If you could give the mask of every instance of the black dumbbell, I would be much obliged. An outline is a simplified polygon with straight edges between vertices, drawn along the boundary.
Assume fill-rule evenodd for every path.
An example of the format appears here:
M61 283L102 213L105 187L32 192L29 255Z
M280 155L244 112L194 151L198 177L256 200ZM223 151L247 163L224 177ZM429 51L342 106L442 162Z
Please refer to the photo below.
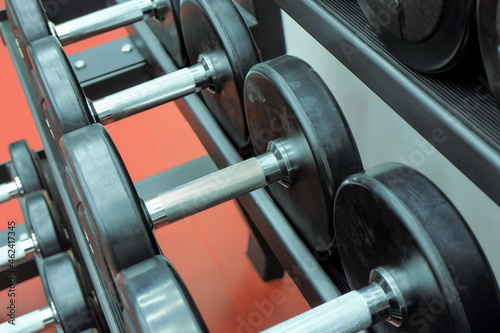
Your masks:
M181 51L178 11L180 0L130 0L56 25L50 22L40 0L6 0L6 7L10 22L16 34L22 51L24 52L27 46L37 40L50 35L55 36L63 46L88 38L153 17L161 21L168 17L171 22L164 34L169 34L168 44L164 45L167 49L177 56Z
M87 235L103 271L108 270L113 277L122 269L155 255L157 251L153 236L153 230L266 185L276 202L309 246L316 251L330 252L333 246L332 211L333 197L339 184L347 175L362 169L360 158L349 128L339 107L328 89L317 73L307 64L296 58L284 56L255 66L248 74L245 85L245 106L252 142L258 156L143 201L138 196L118 152L109 135L101 125L94 124L68 134L61 139L61 147L67 161L67 175L74 194L74 204L78 209ZM109 288L114 287L110 277Z
M155 256L122 271L117 278L120 296L124 308L123 315L126 327L128 332L155 333L181 332L185 333L196 332L209 332L193 300L179 275L169 261L164 256Z
M500 43L500 32L497 27L498 27L500 21L499 8L499 2L496 0L479 0L477 6L477 15L478 33L482 58L490 88L495 98L498 107L500 108L500 55L499 51Z
M229 0L188 0L181 3L181 21L186 48L189 59L194 65L95 101L87 100L59 43L52 37L47 37L31 44L29 50L41 92L41 98L46 118L56 140L66 133L95 122L107 124L124 118L165 103L200 91L207 105L237 147L245 147L248 143L248 134L243 110L242 93L245 76L252 66L260 61L260 56L250 33L234 4Z
M488 332L497 330L500 313L499 289L495 277L481 248L467 224L444 194L429 180L414 169L395 163L389 163L347 178L340 187L335 200L334 215L335 232L340 255L347 278L353 291L265 331L266 333L291 332L335 332L339 333L356 332L370 328L375 332Z
M471 44L471 40L477 37L472 33L475 15L475 0L428 0L424 1L396 0L383 1L375 0L357 0L369 23L390 52L407 65L420 71L431 73L443 72L455 66L463 57Z
M47 180L42 167L41 166L41 162L36 153L30 149L26 141L22 140L9 145L9 149L11 156L11 161L7 162L8 166L12 171L12 175L11 180L0 185L0 203L5 202L16 197L21 197L29 193L43 189L47 189Z
M7 233L9 240L6 245L0 248L0 272L8 271L12 267L17 266L24 261L30 258L34 253L38 253L41 257L45 258L63 251L67 248L67 234L63 231L59 216L52 203L44 191L40 190L27 194L21 201L21 205L27 227L27 233L26 237L19 239L16 238L17 234L13 231Z
M64 252L44 259L43 264L43 269L42 280L49 305L41 309L16 318L15 315L11 322L5 322L0 325L0 331L5 332L18 333L28 333L41 332L50 327L58 326L62 328L63 332L81 332L88 329L98 328L93 308L89 300L89 294L82 283L70 253Z

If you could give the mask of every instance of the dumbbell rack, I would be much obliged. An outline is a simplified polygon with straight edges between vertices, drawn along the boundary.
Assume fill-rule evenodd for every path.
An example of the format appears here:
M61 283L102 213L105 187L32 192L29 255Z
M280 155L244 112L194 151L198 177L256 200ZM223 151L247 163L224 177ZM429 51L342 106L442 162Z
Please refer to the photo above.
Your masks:
M500 205L500 179L490 176L499 174L500 168L500 114L485 86L485 80L480 77L464 82L428 76L410 70L388 53L367 25L355 1L314 0L274 1L308 31L350 70L363 81L412 126L454 164L496 203ZM263 236L283 266L297 282L302 293L312 306L340 295L337 289L318 262L302 242L265 190L257 190L239 199L257 232ZM10 51L43 142L46 154L68 213L72 227L75 255L87 268L110 331L123 331L119 311L108 295L83 233L79 226L77 215L69 198L64 170L64 162L46 126L29 74L19 53L4 10L0 11L0 24L2 36ZM218 168L240 162L242 158L231 144L199 97L192 95L176 102L181 111L203 144ZM166 73L177 69L172 60L160 45L149 26L142 21L130 29L132 41L143 46L152 57L147 59L150 66ZM446 132L448 139L442 143L432 141L432 129L441 128Z
M265 240L281 264L295 280L301 292L311 305L317 305L340 295L337 288L314 257L301 240L266 191L262 188L238 199L249 217L252 230ZM8 22L6 13L3 9L0 13L0 26L3 39L9 50L24 90L29 105L45 149L45 153L67 212L70 225L70 237L73 241L72 248L77 260L86 267L109 330L115 332L125 331L120 311L105 286L103 278L98 269L70 198L66 176L64 160L46 124L30 75L18 49L13 32ZM242 161L241 157L198 96L192 95L176 102L179 108L205 147L215 164L220 168ZM158 75L177 70L175 64L158 42L153 32L146 22L139 22L129 29L131 41L147 50L152 57L147 59L149 67L158 69Z
M488 88L487 78L478 74L473 77L445 77L425 75L409 69L388 52L369 26L356 0L343 1L329 0L274 0L277 4L295 20L405 120L447 158L466 176L496 203L500 205L500 179L494 175L500 175L500 113ZM440 143L432 139L433 130L440 129L446 134L447 139Z

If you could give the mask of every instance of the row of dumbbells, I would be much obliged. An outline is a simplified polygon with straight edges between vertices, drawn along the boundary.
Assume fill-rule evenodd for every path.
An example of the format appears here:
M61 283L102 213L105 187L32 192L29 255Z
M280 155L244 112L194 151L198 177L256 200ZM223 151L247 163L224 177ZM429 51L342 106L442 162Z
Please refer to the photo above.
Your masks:
M497 27L500 19L498 0L479 0L401 1L357 0L370 25L390 52L411 68L427 73L440 73L449 71L461 64L462 72L470 68L478 69L477 62L482 61L490 88L500 108L500 89L498 84L500 77L500 58L498 54L498 47L500 43L500 33Z
M168 296L168 303L162 304L161 300L157 299L156 303L162 315L162 319L171 322L169 325L162 325L164 329L170 329L175 328L184 331L192 330L197 331L202 331L206 330L202 321L198 320L199 316L194 306L189 306L192 302L176 273L167 261L162 259L159 255L160 251L153 240L153 244L149 245L150 253L156 254L158 258L148 258L148 261L136 260L138 258L143 258L145 254L139 251L139 254L125 260L131 262L141 262L140 270L133 270L129 268L130 264L119 263L118 266L122 268L127 267L129 271L125 272L121 269L120 276L125 276L127 289L140 288L144 292L143 288L145 284L155 292L153 294ZM38 91L41 103L47 102L56 104L59 109L66 112L74 108L73 107L67 108L68 104L64 105L64 97L65 95L72 100L80 96L75 96L74 91L59 92L59 95L45 98L45 90L48 89L49 95L51 89L57 90L60 87L81 89L77 81L65 81L63 77L61 82L54 82L59 76L53 72L55 66L55 70L61 69L60 65L65 65L66 57L62 48L58 45L52 49L52 45L58 44L58 41L47 38L44 40L55 43L48 47L44 46L38 48L42 54L39 58L37 58L38 52L34 51L30 53L27 49L35 38L28 42L30 33L34 32L43 34L40 30L40 25L35 25L41 21L36 19L43 18L43 26L47 27L51 24L44 19L42 7L38 1L25 2L25 1L7 2L11 22L15 31L16 31L21 51L29 68L33 70L32 60L47 57L43 52L53 52L48 58L47 62L37 67L38 73L32 76L36 80L40 74L49 80L50 84L48 87L42 86ZM81 330L89 326L97 326L95 320L79 321L75 327L71 326L76 322L69 317L59 314L57 309L61 303L55 300L51 296L51 308L36 312L23 319L18 320L17 331L22 332L28 329L35 329L43 327L48 323L57 322L61 324L65 330L70 331ZM97 13L93 16L105 24L109 23L109 15L123 21L119 24L129 24L138 18L131 19L130 15L123 20L123 15L117 15L132 12L136 15L139 9L143 12L139 16L141 19L151 13L155 13L159 20L164 12L166 14L171 10L169 1L132 1ZM70 299L72 294L67 288L77 291L81 290L78 285L74 285L66 284L62 287L57 285L57 280L53 281L48 279L44 279L46 289L48 296L51 292L52 286L58 289L58 294L67 295ZM117 300L120 304L128 303L123 310L132 314L138 310L134 308L134 304L140 297L132 294L138 290L129 290L126 295ZM51 126L51 131L56 133L57 140L61 134L72 130L85 121L80 119L76 120L77 124L71 124L72 119L67 122L63 119L63 128L61 132L54 131L57 127ZM137 328L145 324L141 323L137 323L138 316L133 315L129 316L124 315L124 319L131 327L135 327L139 331L145 331L147 330ZM207 10L233 10L232 14L234 19L242 19L235 15L234 8L226 3L218 4L216 3ZM81 308L89 309L88 304L84 303L82 298L75 297L76 300L72 305L81 310ZM76 28L84 22L88 22L88 18L85 18L66 23ZM240 33L243 26L240 21L238 21L240 30L232 31L235 35L232 38L232 42L236 43L237 34ZM202 71L206 68L195 68L192 74L200 76L205 75ZM130 249L133 249L134 239L134 229L131 232L132 237L126 238L130 241L128 245ZM112 282L113 286L109 289L116 300L117 298L116 285ZM111 282L107 270L104 264L102 267L105 274L107 283ZM52 316L58 319L48 320L44 316L52 312ZM166 318L170 315L176 317L180 316L181 319L177 318L173 321ZM112 274L112 279L116 282L118 270ZM49 57L59 52L60 58ZM72 76L71 69L67 68L67 74ZM99 33L96 31L86 35L89 36ZM183 298L186 294L186 299L184 303L180 302ZM154 327L149 327L149 331L156 331ZM255 59L259 58L255 48ZM103 21L102 19L106 12L108 15ZM158 281L159 285L154 286L154 281ZM197 2L193 2L192 6L198 6ZM173 81L182 77L172 77ZM112 27L108 27L98 31L100 32ZM86 117L82 112L79 116ZM57 83L61 83L61 86L57 87ZM74 35L70 38L75 41ZM249 40L249 36L247 32L247 41ZM184 85L188 78L186 78L183 83ZM170 314L166 309L171 309ZM200 87L194 87L197 91ZM147 325L153 325L148 321ZM230 87L227 91L235 88ZM192 312L188 309L194 308ZM27 12L33 15L26 15ZM55 123L49 122L52 126ZM148 96L143 96L146 100ZM128 292L131 296L126 296ZM142 309L145 313L147 309ZM206 80L212 80L207 77ZM61 121L58 118L56 122ZM62 66L63 71L66 69ZM194 84L198 85L199 81ZM36 87L40 88L40 84ZM147 242L151 242L150 238Z
M475 246L473 239L459 216L438 190L434 187L424 178L416 172L401 166L393 165L388 165L367 171L363 174L354 175L345 181L337 195L335 206L335 226L337 245L345 251L340 253L346 258L344 266L347 272L353 275L351 285L361 287L363 282L362 271L366 269L352 262L361 252L372 257L370 263L365 263L368 267L377 268L374 272L369 286L360 291L361 296L357 293L347 295L342 298L314 310L313 317L319 324L326 325L336 332L334 324L347 325L346 318L347 314L340 309L348 309L356 314L356 322L351 323L349 327L350 331L355 331L366 325L367 319L366 314L370 314L377 309L385 314L392 313L391 319L395 324L399 320L403 323L408 316L405 303L400 299L395 298L390 301L398 301L396 309L389 309L378 303L370 304L370 311L363 310L363 297L373 297L374 291L378 302L388 305L387 299L381 296L379 286L386 288L385 293L390 293L390 297L402 297L394 286L404 284L396 282L391 276L402 272L389 274L386 269L376 267L381 260L378 256L383 255L385 259L381 262L386 266L393 267L393 262L386 262L389 256L393 256L394 252L404 250L413 254L418 248L417 255L425 255L418 252L423 251L419 246L426 246L430 244L413 244L416 233L423 237L428 233L439 246L443 246L443 240L451 236L448 232L454 234L454 241L460 243L460 248L469 251L474 250L470 259L474 262L481 259L478 265L481 270L476 273L481 276L480 283L476 280L471 284L477 289L477 293L472 293L470 301L476 297L483 297L493 291L488 290L484 284L485 280L484 272L487 268L479 250ZM70 174L78 174L75 187L80 187L85 183L92 195L86 199L92 202L87 204L91 206L97 205L103 197L103 189L98 187L102 184L102 178L98 177L94 182L82 179L94 178L97 173L107 170L106 178L112 177L110 182L114 182L116 177L126 178L121 161L109 137L103 128L98 125L92 125L63 137L64 149L72 153L68 160L74 160L68 165L77 170ZM411 257L410 263L398 263L397 267L404 267L405 273L404 282L411 284L411 277L417 281L421 281L429 277L422 273L421 269L428 264L425 259L425 266L421 263L415 267L405 267L417 259ZM359 243L358 239L353 239L351 235L367 234L368 231L363 228L376 228L368 234L375 240L362 239L367 243L362 247L368 247L383 242L388 249L378 250L383 253L372 254L373 248L355 249L360 244L351 244L351 242ZM450 248L438 248L438 254L448 261L448 256L456 256L456 243ZM439 221L440 227L449 231L444 235L435 236L432 223L437 223L431 219L435 215L440 217ZM138 281L142 281L145 277L153 273L145 268L145 260L135 274L139 275ZM107 247L105 252L117 251L112 247L116 244L110 241L99 245ZM205 180L201 179L189 185L202 190ZM112 210L116 212L128 206L110 207L106 204L102 209L109 209L108 214ZM488 312L487 301L480 310L481 314L485 312L488 317L495 314ZM461 277L453 276L463 282L471 277L468 270ZM109 220L99 222L98 227L102 228L114 226L109 224ZM304 105L301 105L310 121L312 111ZM445 289L446 297L456 297L461 296ZM324 316L328 317L328 320L324 319L318 322L318 311L322 311ZM299 91L295 91L293 96L287 97L293 99L303 97ZM304 327L294 322L292 327L301 332ZM293 111L296 116L300 116L299 105L295 105ZM395 234L390 236L395 238L392 242L387 232L393 229ZM313 86L314 89L324 95L325 91L321 91L321 86ZM440 302L448 299L440 297L430 299L430 301L438 300ZM313 327L313 322L306 320L305 327ZM443 267L437 266L434 269L444 274ZM164 208L167 212L172 209L176 206L168 205ZM331 126L328 116L321 120ZM328 104L325 98L318 101L322 104ZM384 318L381 313L377 313L377 320ZM164 286L166 279L162 277L160 285ZM290 326L285 326L284 331L291 331ZM173 191L187 191L185 187ZM125 226L127 230L135 225L132 224ZM447 303L436 303L439 308ZM210 194L206 200L215 200ZM168 194L163 194L158 197L166 198ZM314 97L311 93L307 93L308 98ZM291 88L282 83L282 88ZM127 288L132 288L130 283L126 283ZM460 284L460 288L465 288L466 284ZM423 226L425 230L415 230ZM429 293L428 288L421 293ZM133 189L127 189L126 192L133 192ZM402 258L395 258L391 260L398 261ZM121 192L111 191L115 195ZM187 204L190 200L181 200ZM57 281L56 277L48 281ZM432 297L438 297L439 294L433 294ZM293 158L289 163L295 164ZM413 214L417 217L406 217ZM159 267L153 266L156 272ZM228 172L229 168L220 172ZM210 187L206 192L214 190ZM315 82L304 80L305 83ZM363 216L362 222L357 221ZM210 179L218 178L212 175ZM414 268L418 273L412 273ZM88 213L95 218L95 214ZM462 256L460 260L467 260ZM399 248L402 242L404 247ZM81 170L83 165L86 170ZM113 170L114 165L119 165ZM149 289L154 287L149 284ZM494 312L494 307L489 309ZM34 319L31 315L30 322ZM91 151L87 147L93 147ZM179 198L175 194L173 198ZM347 308L343 302L347 302ZM432 259L436 258L434 253ZM494 297L495 293L489 295ZM250 110L247 109L247 116ZM293 81L289 84L297 83ZM259 91L259 95L264 93ZM290 178L291 174L285 178ZM136 244L133 249L137 249ZM363 312L365 316L360 316ZM330 103L335 102L331 99ZM399 314L403 317L398 318ZM377 215L368 215L375 213ZM144 243L147 244L147 238ZM130 180L126 179L129 184ZM355 224L356 220L359 225ZM405 305L400 308L401 304Z
M316 324L334 332L344 331L355 332L385 319L394 324L406 325L436 299L440 303L439 324L434 330L477 331L495 326L492 320L499 310L496 284L480 248L464 222L448 200L425 177L401 165L386 165L364 172L352 135L339 107L319 76L301 60L285 56L260 64L256 47L243 21L230 1L187 0L181 3L181 24L189 57L196 65L97 101L88 102L77 82L59 42L50 36L31 43L23 50L33 72L48 124L66 159L68 177L74 204L110 292L122 309L125 323L139 331L158 331L170 322L165 311L171 304L166 290L170 266L160 255L152 230L266 185L277 203L310 248L331 255L339 253L351 289L361 288L273 330L313 330ZM145 200L139 198L115 146L104 128L90 122L110 122L200 90L205 102L238 148L254 146L256 156L239 164ZM200 331L205 329L192 303L186 302L191 325ZM160 295L159 306L153 309L140 302L147 295ZM446 242L451 238L466 254L457 261L456 248ZM470 269L471 261L479 278L473 278L463 265ZM484 301L482 310L475 306L476 296ZM183 288L177 287L177 292L189 297ZM200 36L206 36L206 43L199 43Z

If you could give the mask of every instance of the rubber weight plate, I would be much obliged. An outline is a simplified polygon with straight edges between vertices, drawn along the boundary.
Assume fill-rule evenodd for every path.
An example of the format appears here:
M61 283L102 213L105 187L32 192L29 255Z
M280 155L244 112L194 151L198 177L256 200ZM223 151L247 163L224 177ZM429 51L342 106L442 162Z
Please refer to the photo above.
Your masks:
M87 295L83 285L80 283L80 279L70 254L66 253L61 253L43 260L43 280L48 301L53 303L57 311L58 318L64 332L80 332L97 326L93 310L87 300L92 295Z
M499 291L493 274L479 244L464 220L440 190L417 171L396 163L383 165L350 177L344 181L337 194L334 209L335 229L339 251L348 281L354 290L366 285L370 270L380 267L390 270L405 298L408 308L408 322L399 329L383 321L372 328L376 332L490 332L497 330L500 314Z
M46 188L46 183L42 171L41 164L37 156L30 148L26 140L20 140L9 145L9 149L11 157L11 160L18 178L21 182L24 193L31 193Z
M291 188L286 188L279 184L272 184L268 188L276 202L290 221L306 241L310 248L319 251L326 251L332 248L334 240L331 206L338 187L347 176L363 169L357 148L346 120L333 95L317 73L306 63L299 59L289 56L283 56L254 66L247 76L245 87L245 108L251 139L257 155L266 152L268 141L280 139L292 162L295 180Z
M57 142L63 134L88 125L92 122L90 118L91 114L88 111L88 104L81 87L70 65L62 47L56 38L52 36L49 36L32 43L29 47L29 51L31 56L31 61L34 69L33 77L37 84L39 97L42 106L44 110L44 114L53 135Z
M152 229L142 207L142 202L139 198L124 164L109 135L102 125L94 124L65 135L61 140L61 146L67 162L67 174L72 193L74 205L77 210L98 263L107 280L108 286L118 300L113 279L121 270L161 253L152 234Z
M34 41L50 35L50 30L47 17L45 11L41 5L39 0L6 0L5 2L7 13L10 23L19 42L23 54L25 54L26 47Z
M483 62L491 90L496 100L498 106L500 109L500 52L499 48L500 44L500 8L498 0L478 0L477 7L477 13L478 33L481 52Z
M208 90L204 90L200 93L211 112L232 141L237 147L242 148L248 144L248 132L244 114L243 99L243 90L245 77L252 66L260 62L260 58L257 48L245 23L233 3L229 0L184 0L181 4L181 22L188 59L193 65L201 54L209 54L221 83L218 93L215 94Z
M187 60L184 43L182 35L180 20L180 0L171 0L171 9L165 16L165 18L162 22L155 19L150 19L146 21L148 25L153 31L158 39L179 68L185 67Z
M126 320L129 331L146 333L173 332L209 332L195 304L181 279L175 269L164 256L156 256L122 271L117 278Z
M63 233L59 228L61 227L61 222L57 213L50 201L47 195L44 191L37 191L32 193L27 194L22 203L23 212L25 217L25 222L28 227L28 231L36 236L37 245L42 257L46 258L52 255L62 252L66 246Z
M469 45L471 38L477 38L471 32L471 28L474 23L474 0L391 0L387 1L371 0L357 0L369 23L390 52L409 66L420 71L431 73L443 72L453 67L462 59Z

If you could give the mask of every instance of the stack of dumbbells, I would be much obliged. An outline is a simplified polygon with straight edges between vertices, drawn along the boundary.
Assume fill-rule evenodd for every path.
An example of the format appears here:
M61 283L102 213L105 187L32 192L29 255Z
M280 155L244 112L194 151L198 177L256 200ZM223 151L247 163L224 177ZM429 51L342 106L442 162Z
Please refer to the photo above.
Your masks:
M40 332L52 325L65 332L201 332L209 329L178 272L160 250L154 234L155 230L256 190L264 191L289 224L290 237L298 236L297 249L303 247L314 255L342 295L334 299L309 299L312 309L274 327L269 332L356 332L366 330L419 332L429 310L434 318L424 328L434 332L494 331L500 312L499 289L485 256L466 223L444 194L421 173L402 164L388 163L365 171L347 122L332 93L311 66L296 57L281 55L262 61L263 49L252 35L243 5L227 0L155 0L125 1L57 24L52 22L47 4L37 0L8 0L3 15L2 36L18 63L18 69L46 151L33 152L23 140L10 145L12 161L2 164L0 200L5 201L19 197L26 222L16 226L15 238L8 225L0 241L2 273L6 276L12 267L17 267L16 280L41 275L49 306L0 325L1 332ZM183 98L201 103L211 116L190 121L192 127L215 123L228 147L239 154L234 164L189 182L141 199L109 132L112 123L173 101L181 103ZM118 81L131 79L119 62L98 80L81 73L88 64L68 56L66 45L138 22L147 23L129 29L133 48L140 49L150 68L136 83ZM155 52L168 54L177 71L160 71ZM267 236L265 228L262 232L271 249L278 248L287 241ZM281 265L293 275L295 266L281 259ZM144 34L149 34L157 43L144 43ZM298 286L304 292L309 284L297 279Z

